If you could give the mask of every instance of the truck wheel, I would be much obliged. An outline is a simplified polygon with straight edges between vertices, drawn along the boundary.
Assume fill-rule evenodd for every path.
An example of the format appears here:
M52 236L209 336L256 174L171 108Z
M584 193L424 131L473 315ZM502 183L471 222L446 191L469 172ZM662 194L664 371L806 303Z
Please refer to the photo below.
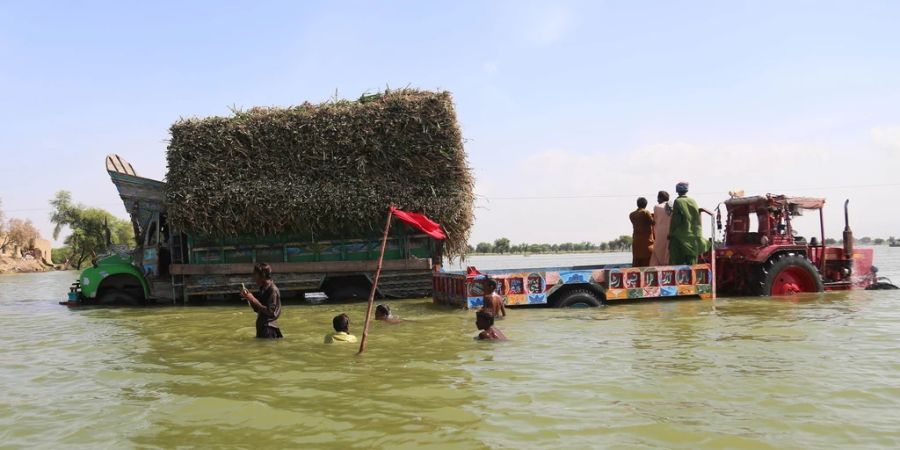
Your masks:
M772 259L762 267L760 279L758 283L758 294L764 296L780 296L806 292L824 292L824 286L820 275L816 267L802 255L792 254L783 254Z
M368 289L360 285L349 284L351 285L336 286L332 289L328 289L325 293L329 301L344 301L367 300L370 293L370 288Z
M565 294L555 302L555 306L559 308L577 308L598 307L603 305L594 293L588 290L580 289L571 291Z
M107 290L99 295L97 298L97 303L101 305L116 305L139 306L144 303L142 300L133 294L127 291L117 290Z

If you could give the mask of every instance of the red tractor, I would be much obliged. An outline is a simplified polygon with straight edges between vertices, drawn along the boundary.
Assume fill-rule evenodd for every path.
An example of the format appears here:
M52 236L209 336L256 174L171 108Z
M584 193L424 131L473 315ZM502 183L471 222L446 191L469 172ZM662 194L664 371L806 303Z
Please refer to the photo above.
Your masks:
M764 196L733 198L724 202L727 211L724 244L715 249L717 292L741 295L788 295L803 292L821 292L825 290L847 290L856 288L887 289L895 287L877 277L877 269L873 267L873 249L853 249L853 236L849 226L845 201L845 224L843 247L826 247L822 210L826 200L819 198L792 197L768 194ZM792 219L804 213L818 211L820 220L819 235L808 240L798 235L792 225ZM721 217L717 216L719 229L722 230Z

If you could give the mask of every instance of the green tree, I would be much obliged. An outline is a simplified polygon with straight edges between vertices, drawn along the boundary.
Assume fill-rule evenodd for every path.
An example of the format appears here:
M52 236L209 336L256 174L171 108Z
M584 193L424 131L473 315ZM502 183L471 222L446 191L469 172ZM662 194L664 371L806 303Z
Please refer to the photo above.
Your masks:
M825 243L827 245L832 246L830 245L835 245L838 243L836 239L832 238L826 238Z
M493 246L493 251L502 254L510 252L510 239L503 237L495 240Z
M134 239L132 228L128 222L117 218L103 209L86 207L80 204L73 204L70 192L60 190L50 202L53 209L51 215L51 221L54 225L53 238L57 239L62 231L67 227L71 233L64 239L64 243L71 249L71 258L68 262L79 270L84 262L92 253L97 254L105 252L111 244L133 245Z
M2 208L2 199L0 199L0 252L2 252L6 247L9 241L6 231L5 222L5 217Z
M873 240L869 237L864 237L858 240L860 244L865 245L870 245L872 241Z
M871 242L875 245L882 245L885 243L885 239L881 238L876 238Z
M493 247L491 243L487 242L481 242L476 245L476 253L492 253L493 251Z

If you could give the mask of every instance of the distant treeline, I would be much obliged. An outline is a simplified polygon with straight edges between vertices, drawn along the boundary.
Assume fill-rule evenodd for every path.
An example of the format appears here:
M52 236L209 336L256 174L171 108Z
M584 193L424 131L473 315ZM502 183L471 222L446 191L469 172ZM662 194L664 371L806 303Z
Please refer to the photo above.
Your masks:
M557 244L539 243L522 243L512 244L508 238L500 238L492 242L480 242L474 246L469 245L469 253L495 254L528 254L551 253L598 252L608 252L631 251L632 237L624 235L612 241L598 243L588 242L569 242Z
M468 245L468 253L487 254L529 254L552 253L601 252L625 252L631 250L632 242L632 237L624 235L614 240L600 243L587 242L551 244L545 243L522 243L512 244L508 238L500 238L490 242L480 242L474 246ZM865 237L855 239L855 243L861 245L899 245L900 241L892 236L886 239ZM843 245L843 240L827 238L826 245Z
M886 239L884 238L873 238L869 237L855 238L854 241L855 244L866 245L895 245L900 244L900 240L896 239L896 238L892 236ZM836 245L843 244L843 239L838 240L831 238L826 238L826 245Z

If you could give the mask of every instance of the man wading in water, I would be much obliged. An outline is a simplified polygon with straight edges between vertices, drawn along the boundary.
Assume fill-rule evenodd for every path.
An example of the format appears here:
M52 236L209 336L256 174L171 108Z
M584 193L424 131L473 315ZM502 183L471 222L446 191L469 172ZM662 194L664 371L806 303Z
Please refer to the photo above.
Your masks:
M259 286L258 298L245 288L241 290L241 295L258 315L256 322L256 338L279 338L283 337L276 320L281 316L281 306L280 291L271 279L271 265L264 263L259 263L254 266L253 275L254 282Z

